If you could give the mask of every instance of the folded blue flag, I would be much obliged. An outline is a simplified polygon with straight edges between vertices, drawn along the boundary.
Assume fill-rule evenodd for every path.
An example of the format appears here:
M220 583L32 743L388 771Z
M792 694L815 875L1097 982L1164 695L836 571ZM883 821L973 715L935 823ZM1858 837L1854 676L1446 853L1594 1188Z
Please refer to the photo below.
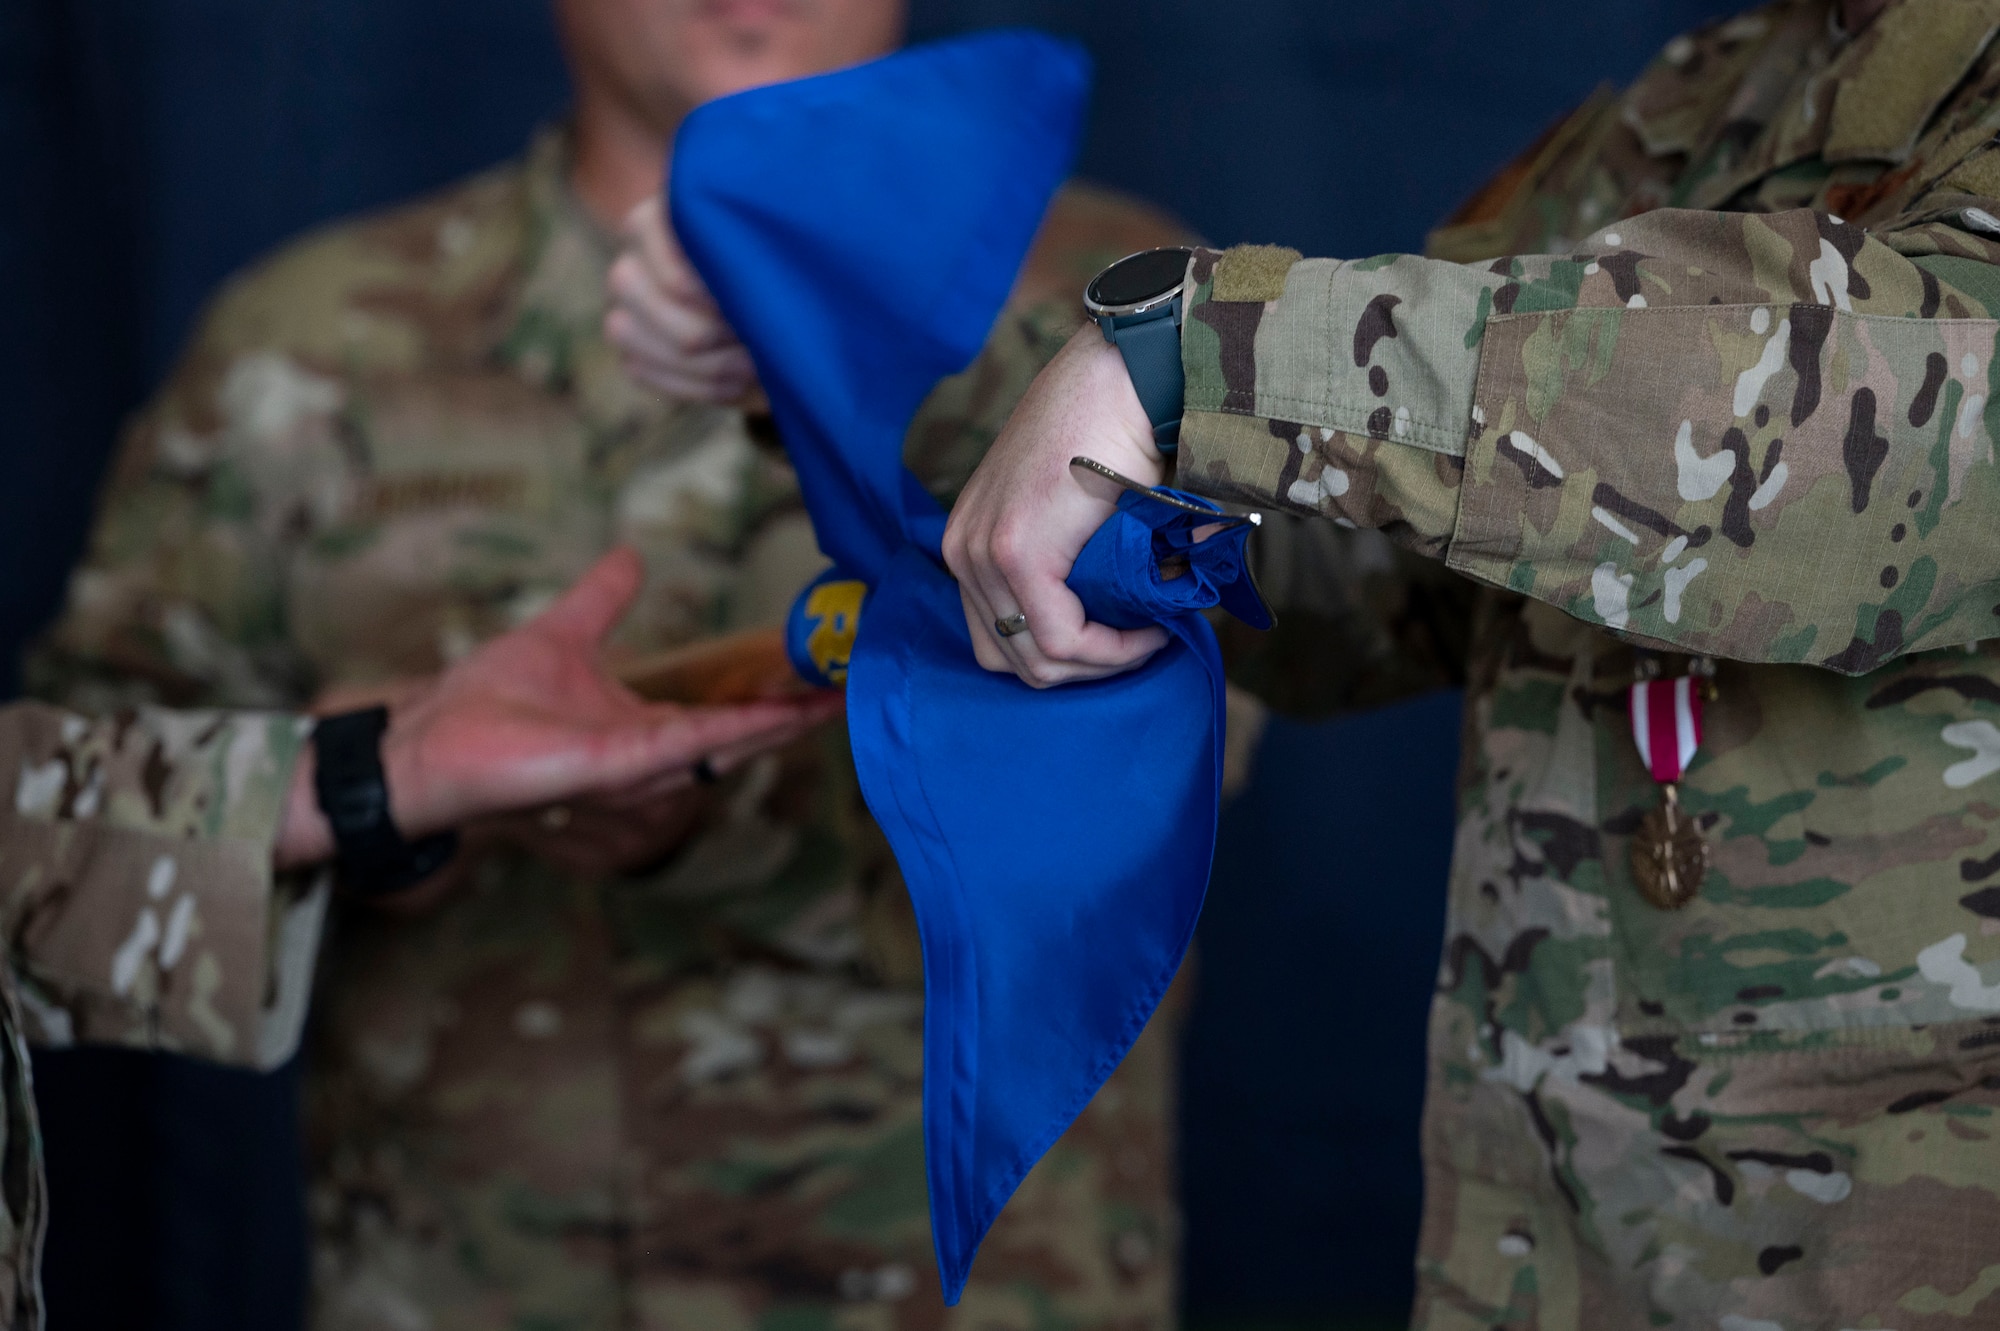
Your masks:
M938 556L946 515L902 464L904 432L936 381L966 367L984 344L1075 149L1089 86L1088 60L1075 46L1033 33L1002 31L925 46L845 71L732 96L693 111L674 145L669 196L677 236L755 361L822 547L837 568L801 595L792 617L791 655L806 677L846 685L852 748L864 795L898 858L919 920L925 972L924 1131L934 1240L946 1302L956 1303L980 1240L1028 1170L1066 1129L1130 1048L1176 974L1195 926L1212 858L1222 756L1222 674L1215 638L1200 610L1220 603L1258 623L1263 612L1242 558L1249 524L1172 490L1126 492L1070 576L1093 618L1121 626L1164 623L1173 641L1139 670L1111 679L1041 692L977 666L956 588Z

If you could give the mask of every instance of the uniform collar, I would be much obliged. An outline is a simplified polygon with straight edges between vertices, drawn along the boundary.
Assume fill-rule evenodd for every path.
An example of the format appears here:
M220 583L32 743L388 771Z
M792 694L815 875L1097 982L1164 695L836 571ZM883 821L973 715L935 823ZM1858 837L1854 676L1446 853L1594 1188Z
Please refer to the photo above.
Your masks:
M521 270L503 326L505 330L498 351L499 359L539 385L562 392L574 382L579 360L600 337L599 328L604 312L604 276L616 252L615 242L585 209L571 187L572 139L567 124L540 128L531 140L523 165Z
M495 354L498 360L530 383L571 400L583 417L611 435L621 434L637 424L697 412L697 407L670 404L631 381L602 335L607 270L618 252L618 240L592 216L572 187L573 139L567 124L539 129L526 152L522 177L522 238L520 274L501 325L504 330Z

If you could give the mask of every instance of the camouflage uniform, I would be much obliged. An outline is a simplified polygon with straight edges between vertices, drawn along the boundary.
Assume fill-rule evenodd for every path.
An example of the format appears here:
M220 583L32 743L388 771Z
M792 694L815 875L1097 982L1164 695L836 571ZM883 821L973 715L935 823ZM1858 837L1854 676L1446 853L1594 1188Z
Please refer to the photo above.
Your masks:
M1177 1220L1171 1199L1172 1020L1161 1022L1006 1211L955 1314L941 1308L930 1254L920 1132L921 974L911 912L885 846L859 802L843 734L833 732L741 770L707 802L687 843L658 869L607 882L577 881L508 849L481 855L464 890L422 919L347 912L324 959L308 1085L318 1324L324 1328L1156 1327L1170 1322ZM318 692L427 671L534 612L616 539L638 546L650 575L621 643L648 651L776 621L822 563L781 451L738 411L664 402L627 379L599 332L611 243L568 192L566 139L551 132L525 158L409 206L308 237L231 284L125 449L67 612L34 669L40 688L71 699L132 690L236 704L301 704ZM1181 240L1178 228L1124 200L1075 185L1064 191L984 358L938 390L911 434L912 465L947 498L982 453L1017 395L1081 317L1076 294L1098 266L1133 248Z
M139 710L96 722L37 703L0 707L0 901L8 947L0 971L0 1329L30 1331L44 1322L38 1268L46 1217L46 1188L25 1041L59 1047L84 1040L182 1052L265 1070L286 1060L298 1046L327 895L323 884L275 884L270 861L305 726L293 716Z
M1179 480L1221 498L1331 517L1299 547L1268 550L1271 590L1304 610L1240 668L1323 707L1450 677L1455 649L1471 635L1461 813L1431 1037L1417 1324L1429 1328L1699 1328L1703 1331L1933 1331L2000 1324L2000 541L2000 355L2000 5L1991 0L1901 0L1850 31L1835 0L1785 0L1676 40L1623 97L1600 95L1559 127L1433 238L1432 256L1328 262L1265 246L1198 255L1184 344L1190 389ZM1627 687L1646 658L1674 676L1699 656L1721 658L1705 744L1681 787L1714 855L1698 899L1678 912L1654 908L1637 891L1627 855L1640 816L1660 803L1628 728Z

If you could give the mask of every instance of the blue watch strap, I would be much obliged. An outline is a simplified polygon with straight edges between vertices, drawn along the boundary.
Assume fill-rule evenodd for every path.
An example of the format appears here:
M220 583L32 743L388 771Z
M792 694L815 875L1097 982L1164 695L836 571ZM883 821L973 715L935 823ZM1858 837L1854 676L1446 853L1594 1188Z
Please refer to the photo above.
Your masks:
M1105 316L1098 320L1106 338L1120 350L1138 397L1153 427L1154 442L1163 454L1176 451L1184 401L1184 384L1180 332L1182 302L1178 298L1169 305L1137 315Z

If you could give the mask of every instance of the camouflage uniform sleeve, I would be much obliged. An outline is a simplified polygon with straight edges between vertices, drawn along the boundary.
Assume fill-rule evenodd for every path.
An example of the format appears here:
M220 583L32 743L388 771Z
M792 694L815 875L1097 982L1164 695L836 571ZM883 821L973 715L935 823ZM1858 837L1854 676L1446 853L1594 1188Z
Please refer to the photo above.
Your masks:
M272 873L272 850L307 728L297 717L273 713L131 710L97 721L41 703L0 707L0 766L11 796L0 808L0 912L30 1040L54 1046L89 1040L176 1051L265 1070L287 1060L298 1045L328 889L324 883L283 882Z
M1323 523L1270 514L1252 549L1260 586L1284 611L1274 631L1256 632L1221 614L1215 619L1232 685L1291 716L1319 716L1462 683L1471 586L1431 561L1399 549L1375 532L1334 531ZM979 358L968 370L943 381L920 408L906 441L905 462L935 498L949 508L1033 379L1085 320L1079 295L1092 276L1111 261L1142 248L1199 243L1187 230L1115 194L1073 182L1063 190L1016 293ZM1248 717L1241 691L1231 702ZM1254 722L1236 728L1253 735Z
M1179 483L1219 498L1321 516L1369 529L1474 579L1532 597L1645 644L1759 662L1803 662L1859 674L1903 653L1986 639L2000 626L2000 549L1986 536L2000 516L1994 311L2000 310L2000 244L1977 233L1989 218L1973 197L1956 195L1873 233L1806 209L1762 215L1658 209L1596 231L1575 254L1510 257L1480 265L1396 255L1342 263L1266 246L1196 253L1184 342L1188 389Z

